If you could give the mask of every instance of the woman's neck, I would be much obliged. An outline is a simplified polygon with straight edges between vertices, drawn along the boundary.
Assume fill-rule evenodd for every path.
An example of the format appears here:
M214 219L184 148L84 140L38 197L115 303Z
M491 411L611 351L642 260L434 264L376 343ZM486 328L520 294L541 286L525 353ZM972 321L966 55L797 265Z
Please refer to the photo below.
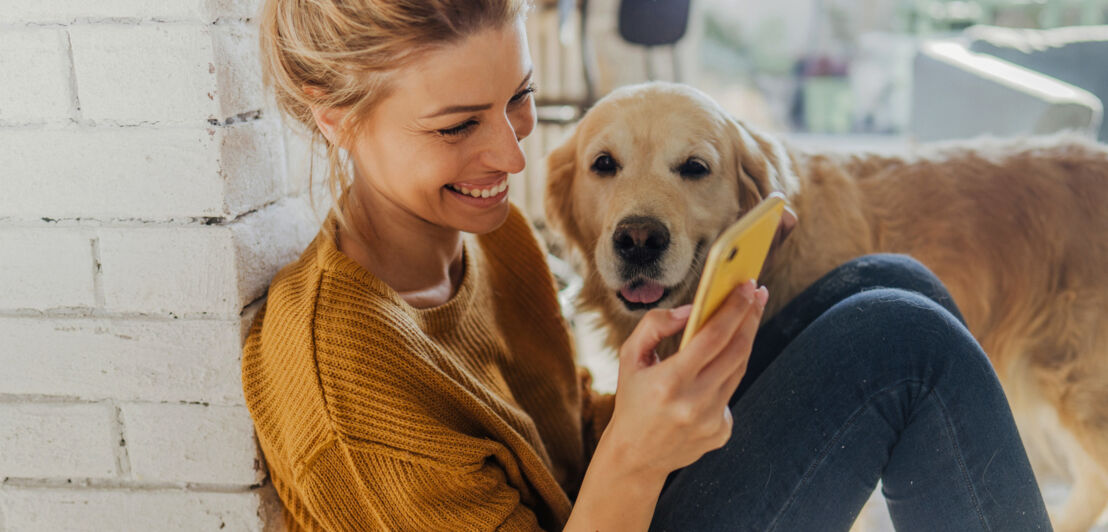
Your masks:
M417 308L429 308L446 303L453 295L460 284L464 270L462 236L460 231L436 226L389 202L374 201L375 195L359 193L357 202L347 202L343 210L357 236L348 234L340 227L338 233L338 248L353 260L398 292L405 301Z

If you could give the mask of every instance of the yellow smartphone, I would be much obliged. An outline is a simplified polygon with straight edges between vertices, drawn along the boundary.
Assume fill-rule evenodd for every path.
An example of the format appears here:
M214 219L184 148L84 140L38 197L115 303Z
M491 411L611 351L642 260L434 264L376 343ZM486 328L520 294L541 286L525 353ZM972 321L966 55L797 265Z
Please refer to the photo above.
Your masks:
M786 205L785 196L778 192L773 192L723 232L710 248L705 268L698 285L691 313L682 337L680 348L684 347L735 287L758 276L768 253Z

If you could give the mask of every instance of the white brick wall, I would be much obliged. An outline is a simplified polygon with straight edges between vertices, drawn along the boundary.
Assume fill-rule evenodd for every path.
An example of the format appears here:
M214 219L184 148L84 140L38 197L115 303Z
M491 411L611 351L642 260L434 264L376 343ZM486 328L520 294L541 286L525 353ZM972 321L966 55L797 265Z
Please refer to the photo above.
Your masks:
M263 119L222 126L206 125L182 128L146 127L84 127L0 128L0 168L6 169L2 178L6 193L0 196L0 212L4 216L37 220L43 217L58 219L74 218L163 220L175 218L236 216L275 200L284 194L284 169L279 121Z
M259 0L44 0L29 2L0 1L0 266L0 512L0 531L111 530L263 531L281 529L276 496L268 481L240 386L241 341L275 271L299 255L318 226L306 203L307 189L287 180L286 133L261 87L255 20Z
M37 228L0 228L0 248L5 254L0 266L0 305L9 309L71 307L91 307L95 304L94 281L93 240L82 230Z
M139 481L176 483L187 482L203 484L252 485L262 481L264 470L256 457L252 422L246 410L238 406L211 406L191 404L123 403L121 407L132 477Z
M115 408L107 403L67 404L23 401L0 404L0 470L5 477L48 478L80 477L85 478L114 478L117 473L115 427Z
M216 57L217 40L220 51L256 48L256 34L238 27L194 24L165 24L114 26L90 24L73 26L69 29L82 113L87 120L125 124L138 124L154 122L186 122L198 118L219 120L262 107L262 92L257 82L238 88L239 77L226 78L231 75L226 66L240 63L236 60ZM222 72L227 86L236 89L221 91L218 77ZM258 76L242 76L257 80ZM257 62L255 54L249 58ZM225 65L223 71L216 65Z
M318 230L318 220L307 205L310 155L306 139L284 125L261 87L255 15L261 0L0 0L0 247L0 531L111 530L263 531L281 529L279 503L267 478L240 387L241 341L277 268L295 259ZM543 126L527 142L529 172L513 178L513 199L535 219L541 217L541 157L565 132L561 126ZM548 98L574 97L580 88L569 64L545 68L539 82ZM555 19L548 13L531 20L535 58L556 57ZM324 207L328 195L317 176L316 203ZM318 176L324 160L314 157Z
M0 317L0 337L5 340L0 352L0 391L14 395L67 397L82 401L108 400L242 405L239 358L242 330L238 320L64 317Z
M100 532L109 531L129 531L190 532L201 531L238 532L262 530L266 524L258 513L264 503L256 492L229 493L166 489L146 490L85 488L77 489L2 486L0 490L0 525L13 532L32 531Z
M182 20L209 22L222 18L240 19L253 17L260 4L258 0L100 0L93 2L82 0L37 0L33 2L14 0L5 0L0 3L0 24L39 23L54 23L67 24L77 20L91 19L98 20L110 19L171 21Z
M6 29L0 33L0 71L7 73L0 87L0 123L34 123L44 121L59 121L70 117L71 99L69 83L68 38L66 32L50 29Z

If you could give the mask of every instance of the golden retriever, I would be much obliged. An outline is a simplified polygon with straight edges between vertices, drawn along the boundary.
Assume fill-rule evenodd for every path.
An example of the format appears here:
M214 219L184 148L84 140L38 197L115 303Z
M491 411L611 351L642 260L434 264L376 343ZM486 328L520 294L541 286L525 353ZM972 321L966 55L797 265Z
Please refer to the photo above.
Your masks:
M548 221L573 249L585 282L577 305L598 314L611 346L621 345L648 307L674 307L691 302L709 244L727 226L771 191L784 192L798 216L798 224L776 253L760 279L770 290L769 316L823 274L851 258L874 252L908 253L931 269L945 284L997 370L1038 473L1046 456L1064 457L1075 487L1054 524L1061 531L1088 530L1108 503L1108 147L1066 135L1018 141L978 141L922 147L909 156L800 153L728 116L713 100L697 90L677 84L653 83L622 88L607 96L586 114L568 139L548 156L545 207ZM677 338L659 348L663 356L675 351Z

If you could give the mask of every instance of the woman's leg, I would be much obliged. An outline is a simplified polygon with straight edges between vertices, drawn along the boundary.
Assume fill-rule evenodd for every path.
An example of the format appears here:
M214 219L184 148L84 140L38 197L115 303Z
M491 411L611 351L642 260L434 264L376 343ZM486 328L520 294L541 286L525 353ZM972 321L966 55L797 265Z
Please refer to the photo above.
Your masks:
M1047 516L1003 393L987 358L961 322L950 311L917 292L895 289L874 289L855 294L836 303L806 324L732 408L735 428L730 443L671 475L658 501L652 530L847 530L880 478L897 530L1002 530L1050 530Z
M733 404L785 347L794 338L809 324L837 303L850 296L863 291L879 288L896 288L916 292L933 300L948 311L964 324L964 320L953 299L939 279L921 263L908 255L883 253L862 256L840 265L807 288L761 326L753 346L746 374L731 400Z

